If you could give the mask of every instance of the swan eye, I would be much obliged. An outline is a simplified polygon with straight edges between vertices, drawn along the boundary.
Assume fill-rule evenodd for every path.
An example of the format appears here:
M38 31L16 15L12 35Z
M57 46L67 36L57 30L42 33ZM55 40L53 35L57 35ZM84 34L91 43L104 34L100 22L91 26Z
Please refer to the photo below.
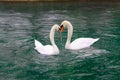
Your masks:
M58 32L62 32L64 30L64 26L62 25L61 25L58 31Z

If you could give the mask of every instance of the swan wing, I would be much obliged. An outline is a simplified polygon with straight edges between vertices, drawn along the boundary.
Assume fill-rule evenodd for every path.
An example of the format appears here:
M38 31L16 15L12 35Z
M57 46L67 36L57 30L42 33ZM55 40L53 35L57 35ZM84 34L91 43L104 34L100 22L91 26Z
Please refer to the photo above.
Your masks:
M85 48L90 46L94 43L99 40L99 38L95 39L91 38L77 38L79 39L75 39L70 45L70 48L73 49L80 49Z
M44 46L43 47L42 42L41 44L38 40L34 40L35 48L41 48L41 50Z
M43 44L38 41L39 40L34 40L35 48L39 53L45 53L45 47L46 46L42 45Z
M40 49L46 50L44 49L48 50L52 50L54 48L50 45L45 45L45 46L41 44L43 43L38 42L40 41L35 40L35 47L38 47Z

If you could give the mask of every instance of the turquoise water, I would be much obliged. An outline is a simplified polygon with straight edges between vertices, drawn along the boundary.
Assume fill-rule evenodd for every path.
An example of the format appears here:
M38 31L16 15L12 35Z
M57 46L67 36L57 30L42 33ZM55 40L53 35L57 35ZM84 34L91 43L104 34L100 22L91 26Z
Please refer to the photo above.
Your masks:
M120 80L120 3L43 3L45 4L39 3L18 3L16 4L0 3L0 80ZM69 50L64 49L64 45L66 40L67 32L66 28L64 31L61 35L62 35L62 40L61 42L60 34L56 31L55 38L56 43L60 50L60 54L55 56L48 56L39 54L34 48L34 39L38 40L45 45L46 44L50 44L49 38L49 34L51 27L55 24L59 24L64 20L69 20L73 24L74 28L74 32L72 37L72 41L73 40L80 37L85 37L100 38L100 40L91 46L91 47L75 51Z

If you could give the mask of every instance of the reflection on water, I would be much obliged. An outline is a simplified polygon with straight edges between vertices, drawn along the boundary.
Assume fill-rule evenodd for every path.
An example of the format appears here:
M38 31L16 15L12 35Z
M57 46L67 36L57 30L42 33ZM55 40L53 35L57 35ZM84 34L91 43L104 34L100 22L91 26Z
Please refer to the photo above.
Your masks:
M120 45L119 47L120 41L119 42L120 36L120 26L119 28L120 22L120 8L119 3L100 3L102 4L96 3L64 3L64 5L65 6L60 6L63 5L63 3L37 3L32 4L32 3L10 4L5 3L7 4L0 3L0 76L1 80L9 80L7 79L14 80L37 80L41 79L48 80L55 80L59 79L62 80L66 80L70 79L75 80L83 79L87 80L91 79L92 80L104 79L108 80L118 80L120 72L119 68L120 63L119 59L120 55L119 56L120 49L119 51ZM64 49L64 45L66 40L67 33L67 29L61 34L60 34L56 32L55 37L56 44L57 44L60 50L60 54L56 56L48 56L39 54L35 49L34 51L34 39L38 40L45 45L46 44L50 44L49 37L49 33L52 26L56 23L60 25L60 23L64 20L68 20L73 24L74 28L74 32L72 37L72 41L73 40L80 37L91 37L95 38L99 37L101 39L93 45L91 47L75 51L69 50ZM62 41L60 37L60 36L62 35Z

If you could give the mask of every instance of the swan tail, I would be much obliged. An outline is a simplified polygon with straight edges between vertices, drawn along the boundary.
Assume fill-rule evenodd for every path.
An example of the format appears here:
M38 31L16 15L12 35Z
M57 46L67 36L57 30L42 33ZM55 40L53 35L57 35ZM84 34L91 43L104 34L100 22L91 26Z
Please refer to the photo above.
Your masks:
M101 38L97 38L93 40L91 44L91 45L99 40Z
M96 37L95 42L99 40L101 38L97 38Z
M90 46L97 42L100 38L95 38L97 39L91 39L93 40L86 44Z
M39 41L35 40L34 39L35 49L40 48L44 47L43 46Z

